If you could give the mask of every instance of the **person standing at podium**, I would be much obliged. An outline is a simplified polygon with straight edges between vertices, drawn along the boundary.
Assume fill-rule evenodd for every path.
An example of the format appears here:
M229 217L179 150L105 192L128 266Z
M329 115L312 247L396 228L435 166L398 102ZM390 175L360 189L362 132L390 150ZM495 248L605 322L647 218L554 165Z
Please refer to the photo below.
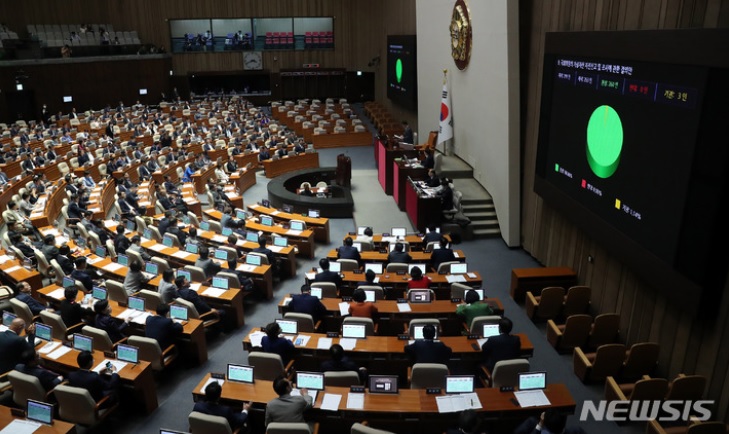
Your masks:
M402 138L402 143L413 144L414 142L414 133L407 121L403 120L402 122L404 130Z

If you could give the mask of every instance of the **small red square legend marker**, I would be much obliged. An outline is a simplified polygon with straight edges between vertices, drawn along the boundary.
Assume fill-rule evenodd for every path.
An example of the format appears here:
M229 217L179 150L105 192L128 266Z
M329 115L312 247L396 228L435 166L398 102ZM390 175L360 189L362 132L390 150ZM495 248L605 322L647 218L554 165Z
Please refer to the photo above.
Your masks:
M581 183L581 187L584 188L586 188L586 181L584 178Z

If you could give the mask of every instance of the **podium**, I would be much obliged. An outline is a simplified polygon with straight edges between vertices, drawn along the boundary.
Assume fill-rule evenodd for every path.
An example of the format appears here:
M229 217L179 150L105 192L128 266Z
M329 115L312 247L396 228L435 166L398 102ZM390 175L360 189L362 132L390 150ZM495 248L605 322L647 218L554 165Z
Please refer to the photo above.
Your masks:
M336 174L335 174L337 185L345 187L351 187L351 158L342 153L337 156L337 161Z

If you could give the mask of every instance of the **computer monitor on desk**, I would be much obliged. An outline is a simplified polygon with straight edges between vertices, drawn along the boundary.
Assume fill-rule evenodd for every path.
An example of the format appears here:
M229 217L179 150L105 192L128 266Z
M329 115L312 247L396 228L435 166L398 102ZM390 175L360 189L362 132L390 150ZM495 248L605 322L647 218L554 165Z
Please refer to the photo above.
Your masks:
M135 364L139 363L139 348L135 346L128 345L122 344L117 344L117 358L122 361Z
M380 375L370 375L369 377L368 384L370 393L375 393L398 394L398 376Z
M277 319L276 322L279 326L283 334L297 334L298 324L296 321L285 320Z
M314 390L324 390L324 374L316 372L307 372L299 371L296 375L296 382L297 388L301 389L304 388Z
M51 425L53 421L54 407L52 404L47 403L30 399L27 399L27 419L47 425Z
M407 233L407 232L406 228L397 227L393 227L392 229L391 227L391 236L395 237L402 238L406 237Z
M474 376L465 375L461 376L450 375L446 377L446 394L468 393L472 393L474 390Z
M383 264L381 263L366 263L364 269L365 267L365 272L369 270L372 270L375 274L379 274L378 275L383 273Z
M228 364L227 369L227 379L230 381L244 383L249 383L249 384L254 382L254 368L251 366L244 365Z

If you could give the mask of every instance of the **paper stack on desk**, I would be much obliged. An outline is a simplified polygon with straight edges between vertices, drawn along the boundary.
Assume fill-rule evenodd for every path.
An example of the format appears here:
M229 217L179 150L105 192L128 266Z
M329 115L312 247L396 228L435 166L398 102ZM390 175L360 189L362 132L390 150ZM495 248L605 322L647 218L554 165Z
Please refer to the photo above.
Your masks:
M347 409L351 409L364 410L364 403L365 393L348 393L347 401L346 406Z
M250 333L249 338L250 338L251 346L255 347L259 347L262 346L262 338L267 334L264 332L259 332L261 331L257 332L254 332Z
M449 395L436 397L436 401L439 413L445 413L458 412L470 409L481 409L482 407L477 393L466 393L468 394Z
M545 406L549 406L551 403L542 390L532 390L528 391L513 392L516 398L522 408L527 407Z
M343 396L339 394L325 393L320 407L323 410L338 411L340 403Z

